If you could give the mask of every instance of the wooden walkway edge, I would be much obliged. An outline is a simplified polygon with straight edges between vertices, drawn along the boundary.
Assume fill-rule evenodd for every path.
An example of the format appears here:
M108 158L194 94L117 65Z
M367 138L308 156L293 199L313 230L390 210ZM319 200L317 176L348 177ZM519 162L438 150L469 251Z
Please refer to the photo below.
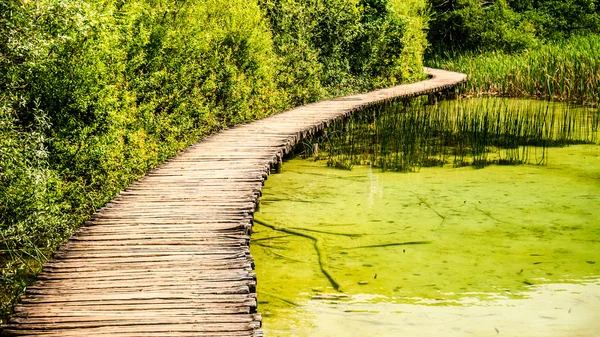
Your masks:
M256 281L249 249L253 213L260 199L262 186L272 167L280 165L284 156L303 138L325 128L330 123L366 106L389 100L435 93L452 87L465 80L467 75L427 68L430 80L305 105L252 123L238 126L205 138L150 172L127 188L115 199L97 212L92 220L55 253L54 258L45 265L36 283L28 288L3 331L5 336L128 336L261 336L261 317L257 312Z

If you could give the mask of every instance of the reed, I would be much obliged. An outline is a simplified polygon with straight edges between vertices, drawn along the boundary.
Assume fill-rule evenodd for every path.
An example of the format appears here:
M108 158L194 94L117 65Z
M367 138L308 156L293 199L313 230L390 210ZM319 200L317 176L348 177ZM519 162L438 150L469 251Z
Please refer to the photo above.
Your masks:
M393 171L414 171L421 167L450 165L457 167L472 165L479 168L492 164L510 165L531 163L546 165L548 158L548 148L596 142L600 123L600 109L579 108L546 102L522 101L518 103L505 99L485 99L481 100L455 100L432 105L424 104L423 100L405 101L371 107L349 119L336 122L317 139L311 140L310 144L317 144L321 151L320 157L326 156L329 166L350 170L353 165L370 165Z
M570 39L556 42L515 54L510 54L502 52L488 52L477 54L448 55L444 57L429 61L430 65L439 68L463 72L468 75L468 80L461 90L463 95L473 96L490 95L498 95L510 97L525 97L556 100L591 106L597 106L600 101L600 35L593 34L585 36L577 36Z

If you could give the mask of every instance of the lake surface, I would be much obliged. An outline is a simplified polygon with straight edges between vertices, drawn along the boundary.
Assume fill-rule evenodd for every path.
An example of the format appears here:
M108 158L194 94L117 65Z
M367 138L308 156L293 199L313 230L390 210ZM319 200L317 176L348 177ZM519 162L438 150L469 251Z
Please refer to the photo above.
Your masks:
M548 165L490 166L483 169L436 167L409 173L384 172L367 166L356 166L350 171L329 169L324 161L294 159L285 163L281 174L272 174L264 187L260 209L257 213L251 247L258 278L259 311L263 316L263 328L267 336L550 336L600 336L600 145L577 145L550 149Z

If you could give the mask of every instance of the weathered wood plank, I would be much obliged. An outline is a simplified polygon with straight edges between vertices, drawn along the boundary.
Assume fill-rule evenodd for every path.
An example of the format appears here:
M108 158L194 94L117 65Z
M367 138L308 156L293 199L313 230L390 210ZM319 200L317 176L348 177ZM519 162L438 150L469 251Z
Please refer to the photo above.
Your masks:
M168 336L261 337L261 317L257 313L256 276L252 271L254 262L249 252L249 238L252 228L252 215L260 200L263 182L300 140L367 106L401 97L412 97L449 88L464 80L464 75L437 70L427 69L432 78L426 81L313 103L251 123L241 125L207 137L153 169L144 177L133 183L94 215L46 264L35 285L27 289L3 333L10 336L97 336L110 337Z

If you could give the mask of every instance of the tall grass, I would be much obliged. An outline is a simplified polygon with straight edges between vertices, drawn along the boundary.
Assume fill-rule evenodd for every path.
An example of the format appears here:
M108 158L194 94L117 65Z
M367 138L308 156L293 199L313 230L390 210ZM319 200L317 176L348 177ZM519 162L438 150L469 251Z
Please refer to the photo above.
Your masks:
M585 105L596 106L600 103L600 35L576 36L567 40L544 45L538 48L514 54L509 54L501 52L487 52L480 54L468 54L449 56L442 59L431 60L430 65L440 68L462 72L468 74L468 80L462 89L464 95L497 95L513 97L525 97L557 100Z
M548 158L548 148L573 144L598 142L598 128L600 124L600 110L580 108L541 102L523 101L517 104L511 101L502 99L481 100L456 100L433 105L426 105L418 101L396 103L372 107L352 118L332 125L320 139L320 149L327 155L328 165L348 169L355 165L370 165L393 171L412 171L422 167L452 165L456 167L470 165L481 167L492 164L512 165L529 163L546 165Z

